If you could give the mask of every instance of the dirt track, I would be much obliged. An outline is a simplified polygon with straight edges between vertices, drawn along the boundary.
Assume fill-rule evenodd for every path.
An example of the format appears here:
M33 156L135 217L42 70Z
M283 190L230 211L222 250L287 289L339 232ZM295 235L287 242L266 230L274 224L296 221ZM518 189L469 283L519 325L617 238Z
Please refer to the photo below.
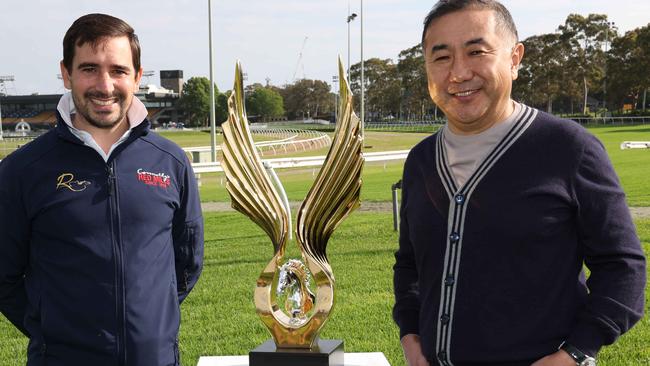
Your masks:
M392 212L392 202L362 202L362 204L358 211L367 212ZM229 212L234 211L231 207L230 202L207 202L202 204L203 210L209 212ZM650 218L650 207L634 207L630 208L633 218ZM297 209L300 202L292 201L291 206L294 211Z

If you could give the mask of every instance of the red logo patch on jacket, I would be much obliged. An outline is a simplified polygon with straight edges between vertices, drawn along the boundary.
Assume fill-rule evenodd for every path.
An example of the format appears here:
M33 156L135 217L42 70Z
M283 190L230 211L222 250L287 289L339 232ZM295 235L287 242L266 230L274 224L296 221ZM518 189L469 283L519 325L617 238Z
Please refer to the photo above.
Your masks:
M141 168L137 170L137 177L138 181L142 182L148 185L155 186L166 189L171 183L170 176L164 173L154 173L146 171Z

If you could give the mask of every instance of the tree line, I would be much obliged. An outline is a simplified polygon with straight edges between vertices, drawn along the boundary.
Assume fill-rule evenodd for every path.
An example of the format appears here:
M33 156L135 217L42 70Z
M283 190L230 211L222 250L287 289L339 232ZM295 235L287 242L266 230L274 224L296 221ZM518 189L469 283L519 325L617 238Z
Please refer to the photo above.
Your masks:
M555 32L528 37L521 42L525 45L525 56L519 72L519 78L513 83L513 98L529 105L554 113L577 115L643 113L647 105L647 90L650 86L650 24L621 34L605 14L590 14L586 16L571 14ZM419 44L399 52L396 63L391 59L370 58L364 62L365 112L367 121L436 119L441 116L429 97L422 48ZM337 98L329 83L319 80L301 79L283 86L265 85L257 83L246 86L246 109L253 120L297 119L318 118L332 120L336 112ZM209 82L206 77L190 78L185 84L178 106L186 112L193 125L206 125L209 117ZM359 111L361 64L357 63L350 67L349 79L354 96L355 110ZM227 118L227 98L230 92L219 93L215 85L217 121L221 122Z

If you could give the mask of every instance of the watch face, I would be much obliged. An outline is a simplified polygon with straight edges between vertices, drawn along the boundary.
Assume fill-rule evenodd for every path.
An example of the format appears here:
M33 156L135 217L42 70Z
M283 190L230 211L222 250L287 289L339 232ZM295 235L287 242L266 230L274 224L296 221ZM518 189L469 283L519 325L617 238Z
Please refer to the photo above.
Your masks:
M584 361L580 363L580 366L596 366L596 363L594 358L588 357L588 358L584 360Z

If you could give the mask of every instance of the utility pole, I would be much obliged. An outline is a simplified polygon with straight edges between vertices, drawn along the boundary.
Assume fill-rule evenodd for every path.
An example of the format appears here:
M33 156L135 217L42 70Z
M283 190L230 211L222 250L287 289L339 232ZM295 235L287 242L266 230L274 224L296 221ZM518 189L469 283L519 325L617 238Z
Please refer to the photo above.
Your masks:
M213 66L213 53L212 30L212 13L211 0L208 0L209 33L209 58L210 66L209 64L210 82L210 114L211 156L211 160L214 164L217 160L216 147L216 131L215 100L214 89Z

